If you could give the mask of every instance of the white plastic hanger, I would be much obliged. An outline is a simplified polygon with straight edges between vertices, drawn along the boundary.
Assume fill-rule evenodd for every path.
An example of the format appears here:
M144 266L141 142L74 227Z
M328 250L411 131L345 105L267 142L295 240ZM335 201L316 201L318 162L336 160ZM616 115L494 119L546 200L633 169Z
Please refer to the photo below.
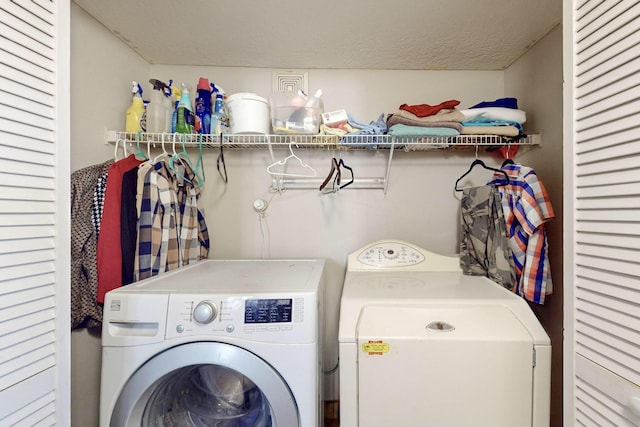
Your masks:
M312 167L307 164L294 153L292 147L292 143L289 143L289 149L291 154L285 158L279 161L275 162L271 164L267 167L267 171L270 175L274 176L289 177L317 177L317 172ZM298 161L300 166L308 171L308 173L288 173L283 171L281 172L275 171L274 169L279 166L285 166L289 160L294 159Z
M157 156L153 159L152 164L155 164L163 157L169 156L169 154L166 150L165 145L165 138L166 132L161 133L161 144L162 152ZM175 134L174 136L174 142L175 140Z
M127 157L127 146L126 148L127 143L126 139L118 138L115 143L114 154L114 161L118 161ZM118 151L120 144L121 143L123 153L123 157L119 158L118 157Z

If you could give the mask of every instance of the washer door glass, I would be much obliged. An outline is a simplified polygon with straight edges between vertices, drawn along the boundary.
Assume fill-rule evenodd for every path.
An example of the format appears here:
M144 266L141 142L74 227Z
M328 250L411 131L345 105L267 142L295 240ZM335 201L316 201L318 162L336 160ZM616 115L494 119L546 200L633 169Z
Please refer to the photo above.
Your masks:
M126 382L114 406L109 425L113 427L163 427L167 426L192 427L208 426L225 427L298 427L300 423L297 405L289 387L277 371L262 359L249 351L233 345L213 342L196 342L172 347L148 360Z
M266 398L258 387L244 375L231 369L214 365L195 365L172 372L164 377L149 399L143 413L142 426L147 427L181 426L252 427L272 427L270 412Z

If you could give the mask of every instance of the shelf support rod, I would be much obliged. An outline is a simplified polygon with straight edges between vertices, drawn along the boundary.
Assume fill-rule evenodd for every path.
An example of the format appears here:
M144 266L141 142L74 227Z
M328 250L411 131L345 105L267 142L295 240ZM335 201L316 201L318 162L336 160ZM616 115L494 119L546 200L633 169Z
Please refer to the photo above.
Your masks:
M275 176L272 180L272 189L278 190L277 185L278 181L283 189L292 189L306 190L313 189L318 190L322 182L322 178L277 178ZM385 181L384 177L365 177L361 178L355 178L353 183L343 190L335 191L337 192L352 189L383 189L385 184L384 181Z
M391 165L395 147L395 136L391 141L391 146L389 150L389 156L386 169L383 186L383 193L386 197L387 192L390 175Z

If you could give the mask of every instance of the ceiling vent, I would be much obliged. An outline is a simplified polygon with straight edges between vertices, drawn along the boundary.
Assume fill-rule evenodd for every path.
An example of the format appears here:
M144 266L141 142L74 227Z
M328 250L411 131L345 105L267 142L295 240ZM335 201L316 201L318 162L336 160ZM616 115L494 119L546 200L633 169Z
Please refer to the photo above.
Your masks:
M292 70L282 70L272 72L272 89L274 92L279 91L290 91L296 93L301 89L306 95L308 92L308 72L304 72Z

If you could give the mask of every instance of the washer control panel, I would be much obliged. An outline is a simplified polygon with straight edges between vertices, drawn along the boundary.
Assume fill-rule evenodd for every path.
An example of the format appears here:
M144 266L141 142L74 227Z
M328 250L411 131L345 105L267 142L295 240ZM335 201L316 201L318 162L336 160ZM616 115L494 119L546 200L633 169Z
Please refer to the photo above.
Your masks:
M207 300L201 302L196 305L193 311L193 319L197 322L201 324L207 324L212 322L216 318L218 311L216 304L213 301Z
M241 296L235 295L210 295L170 294L169 299L166 330L166 338L175 338L198 335L231 337L266 342L301 342L315 339L316 325L313 319L317 318L317 303L311 294L289 296L265 294Z
M375 267L400 267L418 264L424 261L425 257L420 250L410 245L401 242L385 241L370 246L361 251L357 256L357 260L364 265Z

